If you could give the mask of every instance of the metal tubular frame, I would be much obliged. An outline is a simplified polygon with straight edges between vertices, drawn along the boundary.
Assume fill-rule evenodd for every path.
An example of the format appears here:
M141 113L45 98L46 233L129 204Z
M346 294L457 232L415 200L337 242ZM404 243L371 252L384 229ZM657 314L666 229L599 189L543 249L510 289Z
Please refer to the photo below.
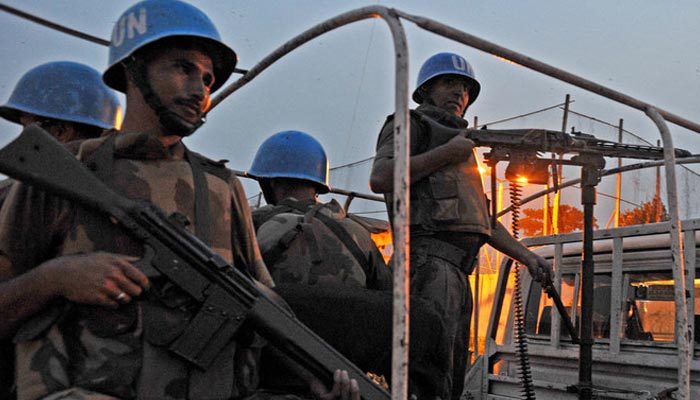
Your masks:
M228 96L249 82L273 63L301 45L329 31L350 23L369 18L380 18L385 20L389 27L394 41L396 62L395 67L396 78L395 91L395 145L396 163L394 173L394 191L395 201L393 206L394 222L399 229L394 230L394 289L392 359L392 399L407 399L407 384L409 337L409 292L408 279L409 261L408 212L409 186L408 170L409 156L409 137L406 133L410 128L409 124L408 51L405 33L395 10L378 6L371 6L344 13L310 28L288 41L264 58L244 75L221 91L212 101L211 110Z
M469 46L497 56L610 99L645 112L659 126L665 149L673 149L670 134L665 126L664 119L675 124L700 133L700 125L624 94L479 38L430 19L409 14L395 9L379 6L371 6L344 13L315 26L290 40L266 57L212 100L212 109L228 96L246 84L277 60L301 45L323 34L341 26L364 19L377 17L386 20L394 41L396 61L395 114L395 133L394 205L393 203L395 252L394 301L394 331L392 368L392 398L405 400L407 393L408 334L408 322L409 218L409 160L410 136L406 134L410 128L408 108L409 101L408 80L408 52L406 38L400 19L404 18L424 29ZM664 161L667 178L667 200L673 204L671 213L676 222L672 226L673 247L677 250L682 248L679 239L680 223L678 219L674 172L674 155L668 150ZM679 393L681 399L689 399L689 367L690 359L688 334L677 336L680 362L679 375ZM676 282L676 291L685 290L683 283L682 255L674 259L674 278L679 272L681 280ZM687 330L687 307L676 307L677 327L686 321L683 329Z

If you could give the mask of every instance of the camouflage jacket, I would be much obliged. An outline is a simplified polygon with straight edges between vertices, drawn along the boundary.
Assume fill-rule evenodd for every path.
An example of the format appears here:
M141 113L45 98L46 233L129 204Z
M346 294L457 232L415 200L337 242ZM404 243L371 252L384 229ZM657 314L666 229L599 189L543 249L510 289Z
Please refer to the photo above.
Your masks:
M275 282L280 284L297 283L312 285L339 284L372 289L389 290L392 284L392 275L367 230L348 216L342 207L334 200L324 204L313 201L299 201L293 198L283 199L277 206L268 205L253 211L253 218L262 255Z
M411 235L433 235L439 232L457 232L483 234L490 237L491 230L488 206L475 154L466 155L464 161L443 167L411 185L410 204L410 213ZM423 122L420 118L427 117L446 127L462 129L467 127L467 121L433 106L424 104L411 112L411 156L421 154L433 149L436 145L430 125ZM379 135L375 161L393 159L394 153L394 132L393 116L389 116ZM392 216L393 193L386 193L385 197L388 214Z
M15 336L18 399L80 397L119 398L238 398L253 392L257 379L257 366L252 353L240 343L232 343L219 354L212 367L204 371L196 369L167 351L167 347L183 330L198 307L177 288L158 276L149 276L153 287L139 299L115 310L71 303L62 299L25 322ZM47 260L56 256L97 251L104 251L141 256L141 246L115 228L103 217L56 197L22 184L13 185L0 218L0 251L11 259L14 275L19 275ZM167 213L178 211L195 223L194 181L185 146L179 143L168 149L150 135L118 132L114 138L114 149L109 184L128 197L147 200L157 205ZM266 285L273 285L257 247L249 209L240 182L230 173L209 173L227 169L212 163L204 168L208 191L208 206L212 216L208 225L208 245L227 260L249 271L251 275ZM88 160L103 145L104 137L83 142L78 153L79 159Z

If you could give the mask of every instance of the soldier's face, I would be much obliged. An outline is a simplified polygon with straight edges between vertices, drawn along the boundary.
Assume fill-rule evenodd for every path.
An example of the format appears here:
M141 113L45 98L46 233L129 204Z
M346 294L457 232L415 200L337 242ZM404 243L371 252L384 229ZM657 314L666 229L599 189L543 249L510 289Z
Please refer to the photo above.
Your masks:
M464 79L455 75L443 75L435 78L428 89L427 96L432 99L434 105L448 112L453 113L458 116L462 116L469 102L469 94L470 84Z
M194 124L198 122L210 106L210 91L214 81L213 64L211 58L197 50L189 50L173 48L163 52L148 64L148 77L151 87L162 103L168 110L189 123Z

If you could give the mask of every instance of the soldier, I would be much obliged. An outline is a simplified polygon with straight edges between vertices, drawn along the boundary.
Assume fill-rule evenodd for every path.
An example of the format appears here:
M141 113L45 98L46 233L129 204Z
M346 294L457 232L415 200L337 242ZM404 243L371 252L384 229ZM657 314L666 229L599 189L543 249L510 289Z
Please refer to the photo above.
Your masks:
M318 194L329 193L328 176L328 162L325 151L319 142L308 134L297 131L282 131L270 137L259 147L248 175L257 179L268 205L253 211L253 219L262 256L276 284L292 283L310 285L345 285L373 289L390 290L392 275L366 229L350 217L336 200L325 203L318 202Z
M101 216L72 203L22 184L13 187L0 217L0 306L0 336L15 332L17 360L17 393L19 399L56 398L243 398L257 390L259 340L252 335L239 335L218 353L211 367L202 371L168 351L168 346L189 327L197 308L189 296L154 271L140 270L135 264L143 252L141 246ZM197 8L177 0L146 0L131 6L116 22L110 46L109 65L102 78L109 86L126 94L127 110L121 132L81 142L76 154L103 180L125 196L150 201L168 213L179 212L188 218L195 234L228 261L267 286L273 283L260 257L245 196L239 181L219 162L212 161L188 149L181 141L200 126L210 103L210 93L222 86L234 69L237 59L235 52L223 42L209 18ZM349 380L346 373L336 373L336 384L330 391L314 382L317 396L328 399L338 395L359 398L357 384Z
M480 247L486 243L524 264L536 280L549 279L550 267L547 261L533 253L512 237L500 223L491 226L486 199L474 152L474 143L460 134L444 144L438 145L431 142L431 125L421 120L428 117L449 128L466 128L468 124L463 116L468 106L476 100L481 88L470 64L460 55L449 53L439 53L429 58L420 69L413 99L420 106L411 112L410 184L411 292L432 301L443 314L452 345L452 399L458 399L462 393L467 363L472 302L471 290L467 278L472 271ZM388 212L392 213L394 161L393 116L389 116L379 135L376 154L369 183L373 191L384 194Z
M73 62L62 61L46 63L35 67L24 74L16 85L7 103L0 107L0 116L12 122L26 126L33 123L39 124L60 142L65 143L76 140L99 137L105 129L119 128L121 114L121 107L115 92L104 84L99 73L89 66ZM8 390L13 386L13 347L10 340L0 340L0 399L10 397ZM6 179L0 181L0 206L3 202L14 180Z

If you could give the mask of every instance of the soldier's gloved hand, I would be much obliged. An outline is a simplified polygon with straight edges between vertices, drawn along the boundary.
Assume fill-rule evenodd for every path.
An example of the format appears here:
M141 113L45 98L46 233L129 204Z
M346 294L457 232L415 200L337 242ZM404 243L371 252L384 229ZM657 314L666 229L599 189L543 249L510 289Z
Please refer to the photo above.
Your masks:
M350 379L347 371L343 370L336 370L334 374L334 385L329 391L323 383L315 379L310 384L310 388L313 395L320 400L360 400L360 391L356 379Z
M528 258L526 265L533 279L541 284L543 288L548 287L552 285L553 272L550 264L547 260L540 256L534 253L531 253Z

